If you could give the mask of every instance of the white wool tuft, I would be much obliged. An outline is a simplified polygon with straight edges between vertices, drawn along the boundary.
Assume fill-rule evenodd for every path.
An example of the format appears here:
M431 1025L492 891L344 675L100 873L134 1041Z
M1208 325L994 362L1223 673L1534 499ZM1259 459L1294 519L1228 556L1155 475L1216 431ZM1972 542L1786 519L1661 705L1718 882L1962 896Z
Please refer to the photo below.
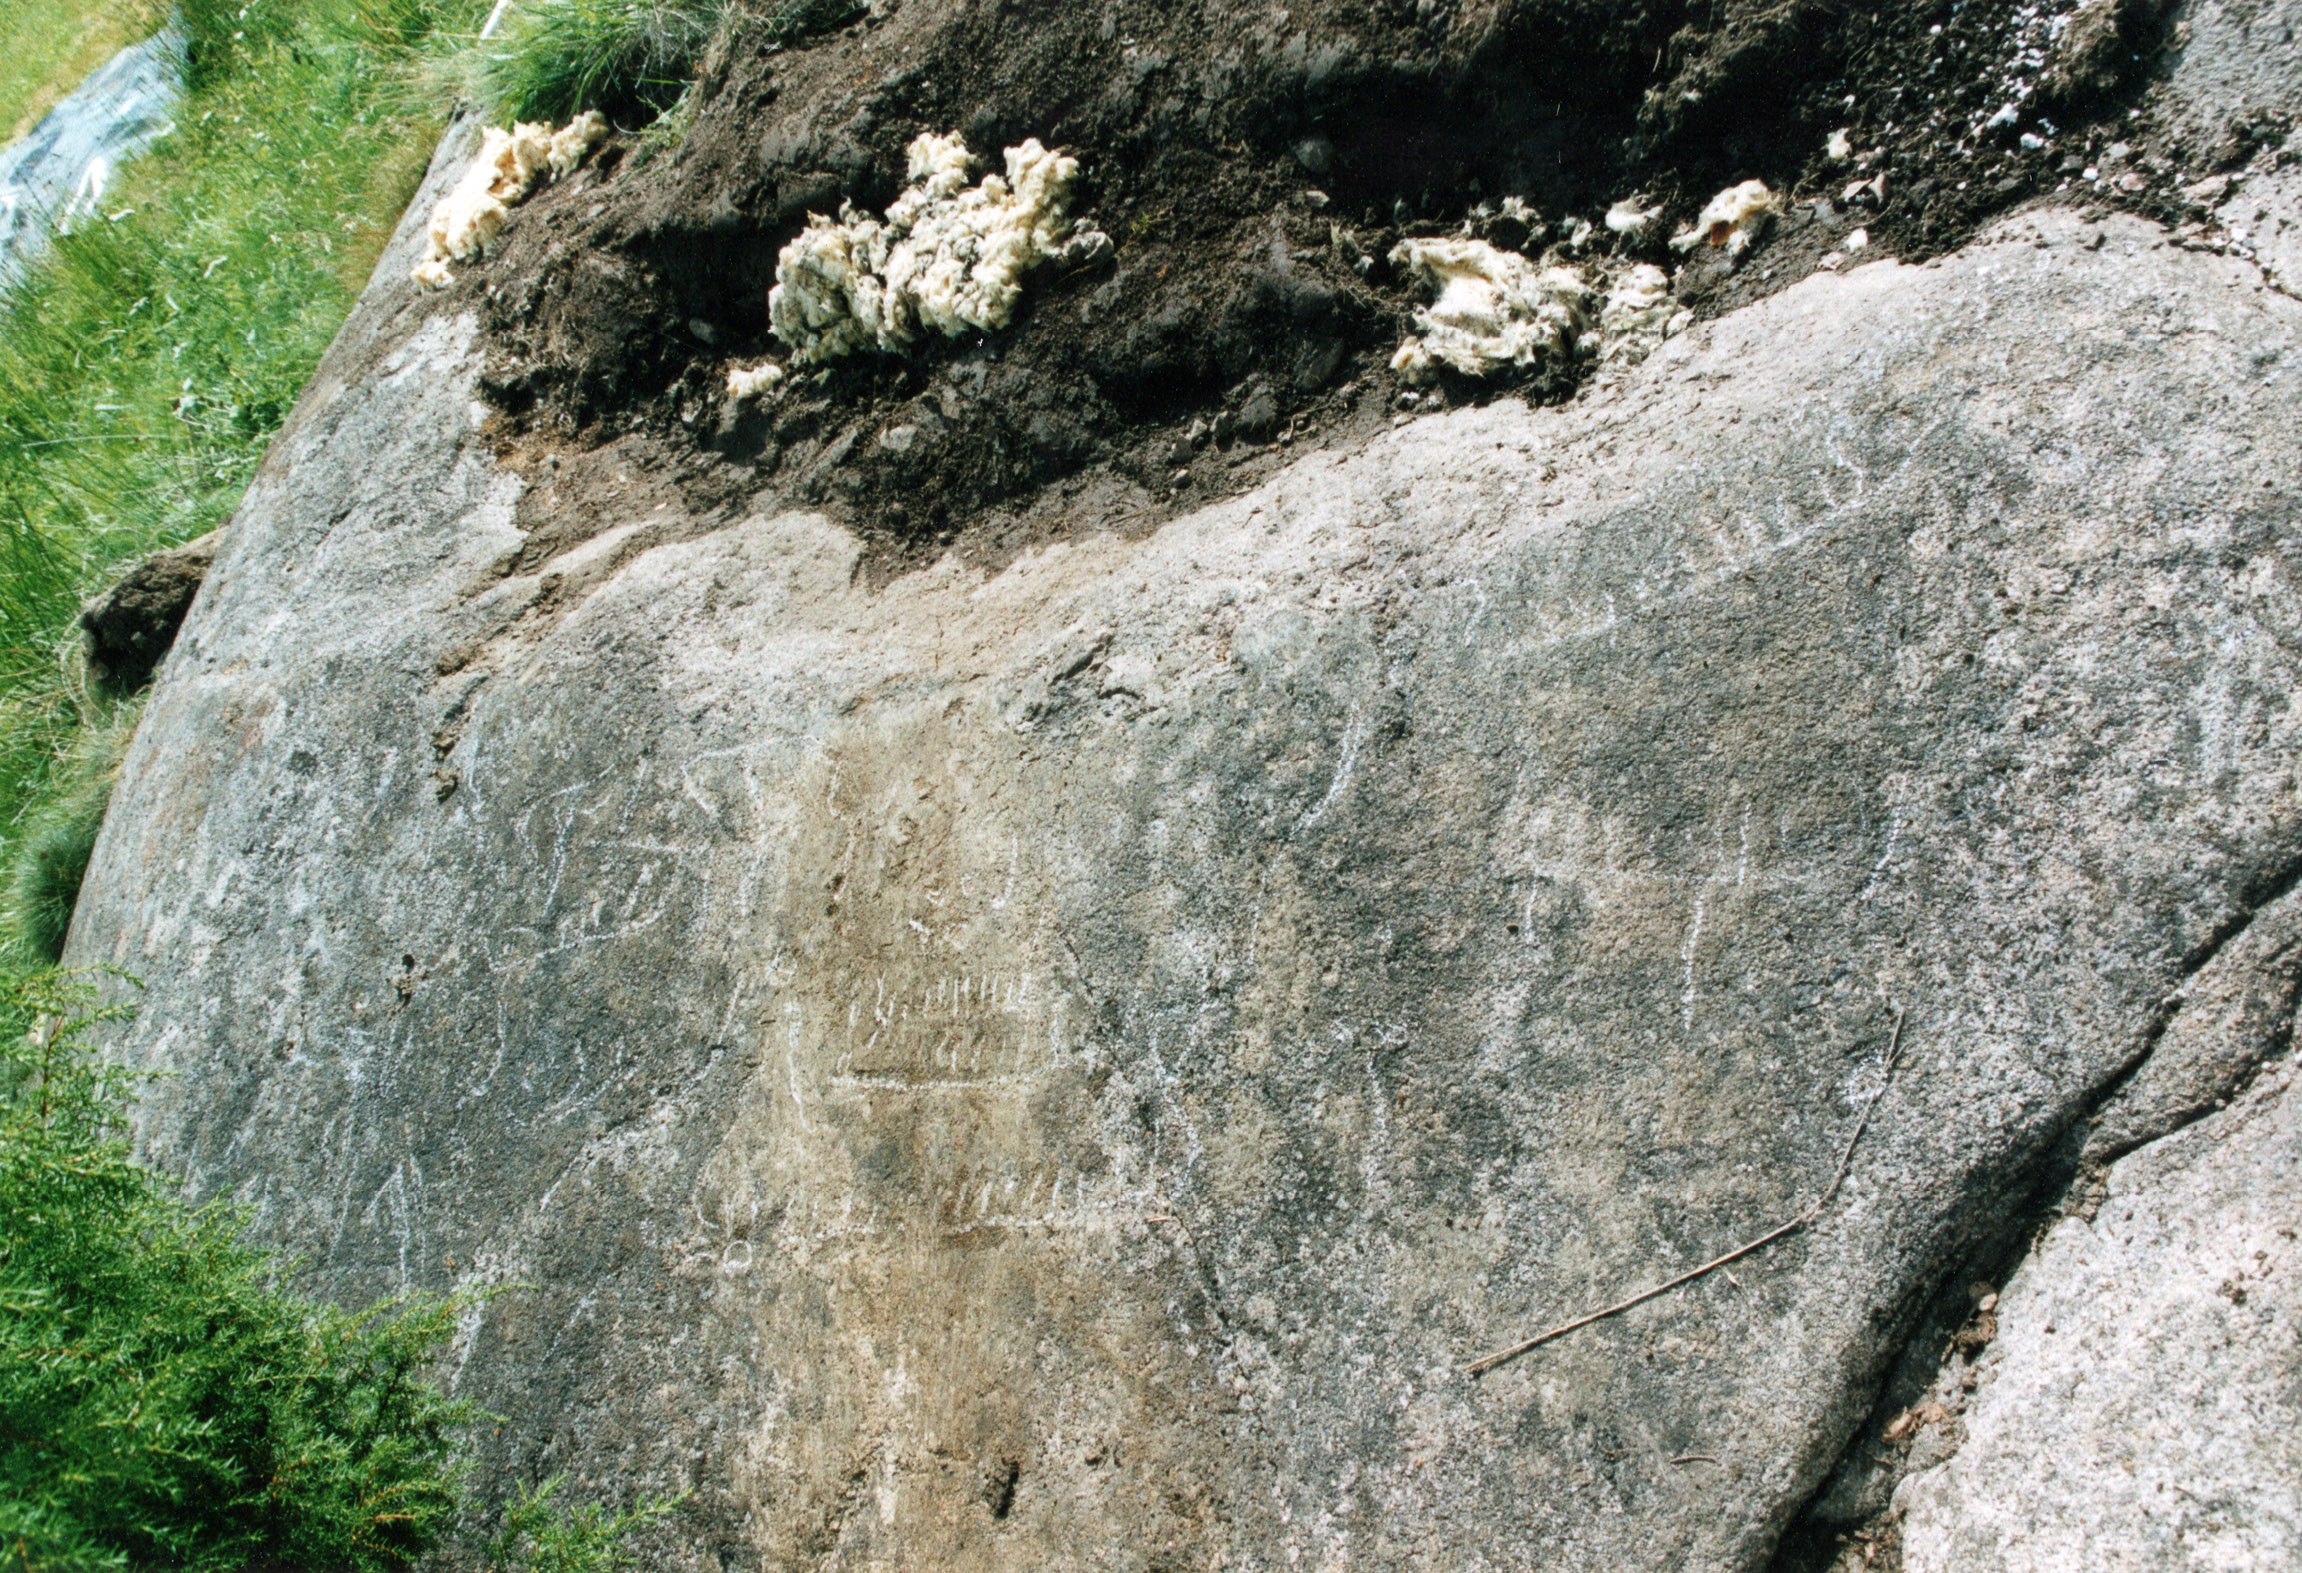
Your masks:
M1483 241L1461 239L1409 240L1395 248L1390 259L1437 289L1437 300L1415 314L1420 336L1408 338L1394 357L1393 368L1411 382L1430 381L1441 363L1467 376L1485 376L1506 367L1527 368L1546 358L1571 356L1585 349L1590 287L1580 270L1566 267L1542 268L1515 253L1500 250Z
M444 288L454 280L447 263L468 261L484 253L505 226L509 208L524 200L543 178L557 178L573 171L607 131L607 123L597 111L585 112L556 133L547 124L519 123L509 130L486 128L481 149L462 179L435 207L429 222L427 254L411 275L420 288Z
M730 367L727 382L729 394L738 401L749 400L773 390L784 378L784 369L775 362L767 362L755 368Z
M1682 253L1703 244L1725 248L1731 261L1739 261L1781 211L1781 201L1763 182L1753 179L1719 192L1704 208L1692 228L1672 238L1671 246Z
M1613 281L1600 313L1600 327L1604 342L1604 359L1611 364L1634 365L1652 353L1664 339L1682 331L1691 320L1691 313L1674 309L1668 276L1658 267L1639 263Z
M1663 209L1660 205L1646 207L1639 196L1627 196L1617 201L1609 208L1604 220L1606 227L1615 234L1636 237L1644 234L1662 217Z
M601 112L592 110L583 112L551 136L546 154L546 166L553 179L564 178L578 168L591 151L607 134L608 124Z
M1097 233L1075 234L1063 228L1078 162L1030 140L1005 152L1005 172L968 187L973 160L958 134L921 136L907 149L910 186L878 220L845 203L836 222L819 215L781 252L769 301L771 327L795 352L795 364L816 364L870 348L901 352L926 328L954 336L971 329L996 330L1011 321L1028 270L1042 260L1109 241Z

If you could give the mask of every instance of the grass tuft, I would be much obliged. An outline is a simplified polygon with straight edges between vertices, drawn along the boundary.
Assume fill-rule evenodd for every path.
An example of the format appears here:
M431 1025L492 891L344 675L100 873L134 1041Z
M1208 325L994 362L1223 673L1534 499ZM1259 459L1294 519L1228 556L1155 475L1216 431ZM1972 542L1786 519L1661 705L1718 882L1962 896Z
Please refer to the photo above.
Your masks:
M62 959L70 923L102 822L108 791L85 790L55 799L19 841L5 899L5 923L11 943L26 962L52 964Z
M526 0L512 9L498 38L430 65L431 86L470 97L499 121L563 121L586 109L598 109L623 126L670 125L714 36L746 9L739 0ZM770 47L791 46L855 20L868 9L856 0L780 0L767 13L763 32Z
M61 960L75 907L140 705L121 703L106 722L82 730L67 758L58 762L45 798L16 841L4 889L0 889L0 953L15 965L26 969L52 966Z
M562 123L585 109L597 108L619 123L646 122L670 109L684 93L696 62L733 7L729 0L530 0L510 14L499 44L487 47L480 75L483 97L501 119Z

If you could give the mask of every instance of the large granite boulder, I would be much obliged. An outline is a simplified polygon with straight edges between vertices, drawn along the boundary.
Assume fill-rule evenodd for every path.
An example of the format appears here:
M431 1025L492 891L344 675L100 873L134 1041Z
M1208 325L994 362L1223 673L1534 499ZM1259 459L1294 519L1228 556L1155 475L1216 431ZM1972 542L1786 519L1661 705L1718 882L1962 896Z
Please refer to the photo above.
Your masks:
M411 305L406 232L251 489L162 672L87 880L71 953L143 980L119 1052L159 1071L141 1136L203 1194L237 1198L329 1297L476 1288L446 1374L504 1422L481 1440L491 1478L561 1469L603 1493L692 1489L650 1552L666 1568L1758 1567L1836 1467L1934 1300L2041 1220L2213 969L2286 967L2245 938L2300 870L2302 309L2249 258L2182 248L2145 220L2050 208L2004 220L1951 257L1820 274L1677 338L1636 371L1559 408L1503 401L1406 422L1143 535L1092 534L984 570L953 557L882 582L847 526L778 505L703 516L633 474L629 510L539 564L486 425L478 315ZM2120 1145L2151 1141L2287 1049L2292 993L2165 1075ZM1828 1197L1808 1228L1475 1379L1469 1361L1759 1237ZM2239 1170L2200 1160L2116 1252L2179 1248ZM1925 1511L2003 1525L2006 1500L1969 1483Z

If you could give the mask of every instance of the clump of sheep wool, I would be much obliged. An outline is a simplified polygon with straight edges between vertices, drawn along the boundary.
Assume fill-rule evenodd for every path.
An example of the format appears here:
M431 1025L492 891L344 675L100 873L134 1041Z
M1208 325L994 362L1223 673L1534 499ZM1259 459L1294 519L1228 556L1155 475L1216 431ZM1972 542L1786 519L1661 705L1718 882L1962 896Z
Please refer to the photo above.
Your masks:
M1779 197L1761 181L1753 179L1720 191L1709 201L1691 228L1673 237L1670 245L1682 253L1701 245L1725 249L1730 263L1738 263L1746 252L1761 239L1783 209Z
M1064 228L1079 163L1030 139L1004 152L1005 173L967 185L974 161L960 136L924 134L909 144L906 189L877 220L845 203L836 221L819 215L780 254L769 306L771 328L792 349L795 366L827 362L867 349L901 353L929 329L953 337L969 330L995 331L1011 322L1028 271L1045 259L1075 255L1083 261L1109 251L1109 240L1083 222Z
M773 362L767 362L752 368L730 367L727 376L727 391L738 402L761 397L773 391L782 381L785 374L782 367Z
M1670 281L1660 268L1643 263L1634 265L1611 282L1599 315L1604 361L1611 365L1630 367L1644 360L1667 338L1684 330L1693 320L1692 312L1677 308L1670 289Z
M1390 260L1436 291L1435 301L1415 314L1416 335L1408 338L1393 357L1392 368L1410 382L1430 382L1443 365L1465 376L1484 377L1506 369L1526 370L1547 359L1567 359L1596 349L1589 316L1592 288L1580 269L1540 265L1476 239L1409 239L1394 249Z
M492 127L485 129L481 150L462 179L435 207L429 222L427 253L411 274L417 284L427 288L445 288L455 277L448 264L467 262L487 252L507 222L509 208L525 200L542 181L571 174L607 132L607 122L598 111L587 111L557 130L541 123L519 123L508 130Z

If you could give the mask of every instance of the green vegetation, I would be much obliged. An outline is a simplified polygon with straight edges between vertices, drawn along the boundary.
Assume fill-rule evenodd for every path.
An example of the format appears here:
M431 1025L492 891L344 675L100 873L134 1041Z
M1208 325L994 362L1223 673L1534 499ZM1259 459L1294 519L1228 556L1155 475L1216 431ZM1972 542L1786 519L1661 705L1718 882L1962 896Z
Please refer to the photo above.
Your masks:
M0 1300L0 1553L10 1565L42 1569L165 1567L202 1573L276 1564L372 1571L402 1567L442 1535L458 1502L452 1432L469 1410L440 1396L422 1374L452 1326L452 1306L434 1302L379 1307L356 1315L306 1306L269 1287L269 1259L236 1242L244 1220L224 1208L195 1209L128 1156L124 1114L133 1078L99 1061L86 1044L89 989L46 973L0 991Z
M82 729L51 776L50 789L17 838L5 886L0 888L0 932L16 953L0 959L26 970L47 967L60 961L79 891L140 706L131 700L117 705L107 721Z
M554 1500L563 1477L554 1476L539 1487L522 1490L505 1508L501 1531L490 1544L483 1562L491 1573L510 1573L514 1569L534 1573L610 1573L631 1563L624 1544L630 1532L668 1513L678 1499L653 1499L620 1514L613 1514L592 1503L562 1511Z
M731 0L532 0L508 15L500 41L486 46L480 69L481 93L503 119L563 122L587 108L598 108L618 121L649 120L671 107L684 92L696 60L731 9Z
M118 175L109 220L58 238L48 258L0 302L0 862L9 871L5 948L23 958L49 955L72 841L90 820L84 731L110 725L116 705L78 675L78 604L142 553L201 534L227 517L379 254L438 136L437 113L412 110L402 67L434 38L472 31L485 0L192 0L181 9L194 83L177 117L179 129Z
M439 1393L427 1376L453 1328L455 1302L408 1299L352 1313L311 1305L277 1289L278 1262L239 1241L246 1219L229 1207L192 1208L173 1184L130 1161L125 1114L139 1078L99 1059L87 1041L88 1027L106 1017L86 980L46 971L0 985L0 1565L52 1573L134 1568L226 1573L257 1567L402 1570L444 1540L462 1503L458 1433L478 1412ZM624 1538L674 1505L659 1499L620 1514L554 1502L557 1480L514 1497L483 1560L496 1573L604 1573L627 1564Z
M475 97L502 119L562 122L586 108L598 108L622 125L637 126L672 113L683 100L696 67L715 33L744 8L740 0L527 0L510 13L501 35L473 52L464 74ZM793 43L855 20L867 9L855 0L782 0L768 9L764 30L771 44Z
M0 144L17 139L115 52L156 32L159 10L145 0L0 0Z

